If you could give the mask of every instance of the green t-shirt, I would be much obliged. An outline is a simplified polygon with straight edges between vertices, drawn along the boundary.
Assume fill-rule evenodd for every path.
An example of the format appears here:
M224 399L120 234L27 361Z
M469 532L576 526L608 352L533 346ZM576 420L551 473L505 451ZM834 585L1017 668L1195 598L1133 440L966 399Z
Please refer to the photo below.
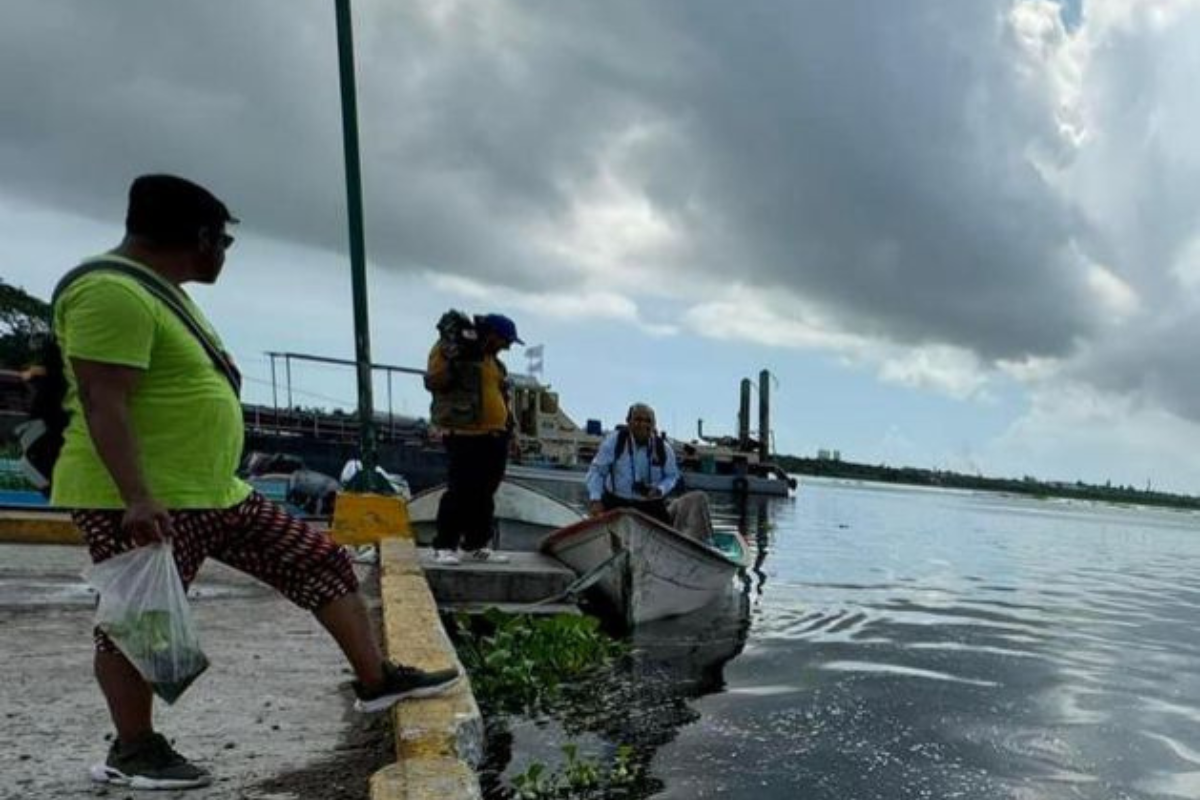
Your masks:
M51 504L68 508L124 508L117 487L98 455L89 434L70 361L71 357L138 368L144 372L130 399L130 415L139 446L142 469L152 495L170 509L215 509L235 506L248 496L252 488L235 476L243 447L244 425L240 400L198 341L173 312L129 276L99 270L75 280L55 302L54 330L64 358L68 388L65 404L70 416L63 449L54 469ZM218 345L220 341L203 315L185 294L136 261L106 255L146 271L176 293Z

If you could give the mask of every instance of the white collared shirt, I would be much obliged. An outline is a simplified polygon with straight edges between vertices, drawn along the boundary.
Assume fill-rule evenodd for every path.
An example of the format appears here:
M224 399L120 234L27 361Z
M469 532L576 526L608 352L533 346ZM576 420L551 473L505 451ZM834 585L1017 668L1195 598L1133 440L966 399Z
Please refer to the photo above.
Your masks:
M589 500L598 501L606 490L624 499L646 499L634 490L634 483L640 482L657 488L664 497L673 490L680 477L675 455L669 444L664 442L665 464L654 464L652 456L656 435L652 435L645 444L639 445L630 432L624 452L616 453L617 440L620 434L620 430L614 430L605 437L591 463L586 478Z

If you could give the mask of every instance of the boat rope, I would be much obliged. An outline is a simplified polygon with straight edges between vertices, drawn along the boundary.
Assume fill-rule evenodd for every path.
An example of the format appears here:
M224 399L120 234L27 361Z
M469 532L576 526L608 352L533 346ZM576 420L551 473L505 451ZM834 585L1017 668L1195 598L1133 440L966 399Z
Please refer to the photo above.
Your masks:
M622 548L598 565L574 580L561 592L530 604L518 608L516 613L519 613L552 603L568 601L576 602L578 595L598 582L608 571L628 559L629 551Z

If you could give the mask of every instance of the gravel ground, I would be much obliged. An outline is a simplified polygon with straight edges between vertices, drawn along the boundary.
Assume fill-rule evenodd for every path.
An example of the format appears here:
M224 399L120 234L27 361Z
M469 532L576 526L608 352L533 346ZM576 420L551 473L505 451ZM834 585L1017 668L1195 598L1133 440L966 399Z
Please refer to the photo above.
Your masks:
M156 725L182 753L212 770L218 779L210 788L182 792L139 792L89 783L88 766L104 758L112 732L107 712L91 673L90 631L94 600L78 575L88 561L83 548L0 545L0 776L0 798L27 800L106 797L209 798L356 800L368 797L368 776L394 758L389 715L362 717L351 710L350 674L336 646L312 616L291 605L269 589L216 563L208 563L197 582L193 606L211 667L174 706L157 705ZM370 603L377 605L377 579L373 568L360 572Z

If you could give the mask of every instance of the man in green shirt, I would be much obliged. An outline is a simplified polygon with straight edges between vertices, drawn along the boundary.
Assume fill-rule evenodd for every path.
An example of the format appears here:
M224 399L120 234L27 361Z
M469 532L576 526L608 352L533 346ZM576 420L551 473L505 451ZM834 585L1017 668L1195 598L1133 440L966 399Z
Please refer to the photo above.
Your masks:
M52 480L52 504L70 509L95 563L150 542L169 540L184 585L190 582L209 555L270 584L299 606L312 611L342 649L356 674L357 707L364 711L383 710L402 698L439 693L457 681L457 670L426 672L385 661L373 632L348 555L329 538L291 516L236 477L244 430L238 390L241 382L215 331L182 288L187 282L215 283L234 239L225 228L236 221L221 200L194 183L170 175L146 175L131 184L125 239L101 259L106 265L75 278L60 292L54 306L54 331L62 353L68 388L64 404L70 418ZM118 733L105 762L91 768L94 781L147 789L188 788L210 784L212 775L181 757L152 726L152 690L142 676L103 632L96 630L95 672Z

